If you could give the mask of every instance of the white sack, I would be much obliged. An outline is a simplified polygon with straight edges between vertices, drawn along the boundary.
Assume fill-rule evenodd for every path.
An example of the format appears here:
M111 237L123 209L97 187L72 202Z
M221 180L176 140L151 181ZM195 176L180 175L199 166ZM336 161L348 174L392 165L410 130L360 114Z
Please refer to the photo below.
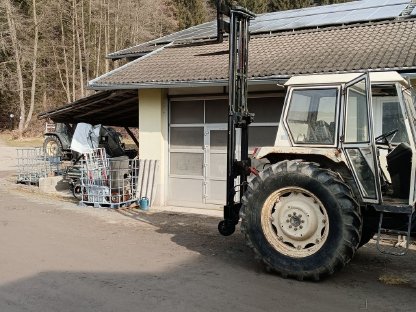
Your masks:
M82 154L87 152L91 152L93 149L98 147L99 141L100 131L101 125L92 126L91 124L83 123L78 123L73 136L70 149Z

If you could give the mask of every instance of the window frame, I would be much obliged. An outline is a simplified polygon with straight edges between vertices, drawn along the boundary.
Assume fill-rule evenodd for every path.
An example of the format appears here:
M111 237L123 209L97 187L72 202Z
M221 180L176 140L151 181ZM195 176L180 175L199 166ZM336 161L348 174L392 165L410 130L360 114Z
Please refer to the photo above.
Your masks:
M333 148L339 146L339 135L338 137L339 129L339 120L341 101L341 86L336 84L332 84L330 85L326 85L302 86L294 86L289 87L288 94L285 104L283 115L283 124L287 132L292 146L297 147L313 146L316 147ZM308 142L304 143L297 143L294 139L288 123L288 117L290 105L293 95L293 91L304 90L322 90L325 89L336 89L336 99L335 116L334 121L335 123L334 140L333 144L311 143Z

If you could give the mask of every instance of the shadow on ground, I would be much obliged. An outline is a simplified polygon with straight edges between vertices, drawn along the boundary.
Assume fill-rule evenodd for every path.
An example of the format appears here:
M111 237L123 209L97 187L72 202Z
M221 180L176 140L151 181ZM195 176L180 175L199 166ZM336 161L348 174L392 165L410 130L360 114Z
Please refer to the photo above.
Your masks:
M414 311L414 288L384 285L377 281L357 276L356 272L350 272L347 283L341 283L346 279L345 275L320 283L307 283L282 279L271 275L255 273L247 270L236 269L231 262L226 266L211 261L194 261L168 271L160 272L126 273L104 272L42 272L33 276L0 286L0 311L9 312L31 311L36 312L97 311L101 312L112 311L243 311L251 312L260 311L353 311L367 310L381 312L386 311Z
M156 227L158 233L168 234L172 235L171 240L177 244L205 256L214 256L219 260L226 262L231 262L235 265L258 272L264 272L263 266L254 260L254 253L246 246L244 238L238 227L232 236L226 237L220 235L217 228L220 218L205 215L170 212L145 212L135 209L118 209L117 212L132 219L152 225Z
M247 247L244 237L238 227L232 236L224 237L219 234L217 228L219 218L202 215L167 212L156 212L148 213L133 209L119 209L117 212L138 221L154 225L158 233L170 234L173 242L190 250L195 251L203 256L210 257L215 256L216 261L230 263L235 266L258 273L272 275L281 278L274 274L266 273L264 266L256 260L251 249ZM416 251L411 249L406 256L400 257L382 254L376 250L375 244L371 242L359 249L350 263L341 271L326 279L334 282L358 284L376 280L381 283L397 282L398 286L416 290Z

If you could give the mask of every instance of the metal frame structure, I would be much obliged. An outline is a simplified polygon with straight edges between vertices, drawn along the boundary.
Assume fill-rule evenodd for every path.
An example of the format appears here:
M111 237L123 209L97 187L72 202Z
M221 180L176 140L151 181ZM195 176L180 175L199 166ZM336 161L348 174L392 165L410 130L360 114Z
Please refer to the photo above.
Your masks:
M90 153L83 154L85 159L81 168L81 196L80 206L90 205L97 207L101 207L118 208L128 206L138 202L140 194L138 194L139 174L139 161L136 159L130 159L126 156L111 158L107 158L104 148L93 149Z
M33 148L17 148L17 183L38 184L40 178L44 178L53 175L57 175L61 174L61 157L51 157L47 155L42 147L35 147Z
M229 15L230 19L229 26L229 101L227 151L227 187L226 204L224 207L224 220L219 223L218 228L221 234L227 236L235 232L235 226L238 222L242 196L246 187L247 178L250 173L250 161L248 157L248 126L254 120L254 115L248 111L247 100L248 49L249 35L249 21L255 17L253 13L244 8L236 6L230 8ZM240 149L239 161L236 158L236 129L241 128ZM236 191L236 187L239 187L239 200L235 201ZM235 184L238 177L239 178L238 185Z

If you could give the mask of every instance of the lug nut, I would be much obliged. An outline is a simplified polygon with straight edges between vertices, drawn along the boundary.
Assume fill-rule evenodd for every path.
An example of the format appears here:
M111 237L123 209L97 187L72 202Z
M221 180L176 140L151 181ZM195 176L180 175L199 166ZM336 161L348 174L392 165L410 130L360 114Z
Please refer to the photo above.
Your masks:
M288 216L289 218L293 216L291 215L290 213Z
M302 218L302 215L299 215L299 218Z
M296 212L294 212L293 215L296 216Z
M303 226L301 225L298 227L301 229L303 229Z
M289 225L289 228L292 228L292 225Z
M297 228L295 226L294 230L297 231Z
M290 222L288 218L286 221L288 224Z
M301 223L304 223L306 221L302 220L301 219Z

